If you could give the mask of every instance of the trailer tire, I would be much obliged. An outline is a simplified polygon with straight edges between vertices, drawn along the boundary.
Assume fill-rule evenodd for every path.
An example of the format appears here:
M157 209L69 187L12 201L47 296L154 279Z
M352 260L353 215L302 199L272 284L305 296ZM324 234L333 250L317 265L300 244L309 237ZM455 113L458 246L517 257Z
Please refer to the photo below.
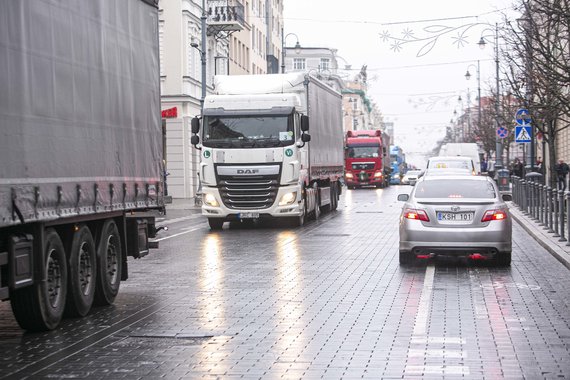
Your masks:
M13 313L20 327L29 331L46 331L55 329L59 324L63 316L66 302L67 290L67 261L64 247L59 236L55 230L49 228L45 233L44 262L46 273L46 281L37 278L33 285L17 290L10 296Z
M68 295L66 304L65 315L72 317L82 317L88 314L92 306L96 290L97 270L97 257L94 240L90 230L87 225L81 225L73 234L70 247L68 253L68 272L69 276L68 285Z
M97 246L97 278L94 305L99 306L109 305L113 303L118 294L121 280L122 266L123 259L122 255L121 238L116 224L111 218L104 223L99 236Z
M224 222L224 219L220 218L208 218L208 222L211 230L222 230Z

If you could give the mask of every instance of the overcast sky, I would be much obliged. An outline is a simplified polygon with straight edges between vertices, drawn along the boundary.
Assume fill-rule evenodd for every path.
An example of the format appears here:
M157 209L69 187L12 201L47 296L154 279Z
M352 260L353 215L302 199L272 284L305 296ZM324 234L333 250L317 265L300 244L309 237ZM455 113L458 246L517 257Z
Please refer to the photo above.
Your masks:
M484 51L476 46L483 32L492 39L493 32L487 31L485 25L476 26L463 33L463 26L476 23L494 24L503 20L503 14L508 13L513 0L476 0L468 1L454 0L399 0L394 1L378 0L284 0L284 24L285 34L294 33L299 39L300 46L333 48L353 69L348 75L355 75L363 65L367 65L369 84L369 96L377 103L386 120L395 122L396 143L403 146L407 153L409 161L419 166L424 163L423 153L435 145L435 141L443 137L455 109L460 113L461 107L457 99L460 94L466 107L468 91L474 106L477 88L475 64L480 60L482 97L488 92L489 83L495 83L493 43L488 44ZM433 41L433 48L424 47L428 41L404 44L394 52L394 40L383 40L382 36L422 38L434 35L429 33L445 27L456 28ZM297 40L293 34L286 38L286 46L293 46ZM472 75L471 81L467 81L464 76L468 68Z

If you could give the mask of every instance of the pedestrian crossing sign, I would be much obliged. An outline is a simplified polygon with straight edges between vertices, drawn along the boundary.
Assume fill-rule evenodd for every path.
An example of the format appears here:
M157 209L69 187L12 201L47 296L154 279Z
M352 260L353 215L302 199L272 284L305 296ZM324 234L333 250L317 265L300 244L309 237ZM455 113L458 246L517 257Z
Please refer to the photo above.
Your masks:
M517 125L515 128L515 142L518 143L530 143L532 134L531 127L529 126L521 126Z

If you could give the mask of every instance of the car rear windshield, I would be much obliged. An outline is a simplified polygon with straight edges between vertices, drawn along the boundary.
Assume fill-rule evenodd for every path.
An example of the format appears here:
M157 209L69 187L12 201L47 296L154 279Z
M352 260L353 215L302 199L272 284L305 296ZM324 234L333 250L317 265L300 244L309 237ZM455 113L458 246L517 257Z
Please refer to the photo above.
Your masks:
M444 198L448 199L459 198L467 198L484 199L495 198L496 194L493 185L487 181L479 181L455 179L440 179L420 182L415 188L415 198Z

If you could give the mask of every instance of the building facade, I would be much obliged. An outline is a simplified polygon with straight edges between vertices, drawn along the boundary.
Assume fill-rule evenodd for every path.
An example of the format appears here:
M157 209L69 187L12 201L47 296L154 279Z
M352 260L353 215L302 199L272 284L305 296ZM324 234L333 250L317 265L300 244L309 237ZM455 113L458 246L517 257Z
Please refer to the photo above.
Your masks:
M281 31L283 27L283 0L159 0L159 26L161 93L163 116L163 134L164 160L166 168L168 194L175 198L194 198L199 188L198 168L199 162L199 151L190 144L191 132L190 123L192 118L200 115L202 96L212 91L215 74L251 75L278 72L279 62L275 60L281 52ZM203 66L205 70L205 81L203 81ZM201 27L205 21L206 29Z

